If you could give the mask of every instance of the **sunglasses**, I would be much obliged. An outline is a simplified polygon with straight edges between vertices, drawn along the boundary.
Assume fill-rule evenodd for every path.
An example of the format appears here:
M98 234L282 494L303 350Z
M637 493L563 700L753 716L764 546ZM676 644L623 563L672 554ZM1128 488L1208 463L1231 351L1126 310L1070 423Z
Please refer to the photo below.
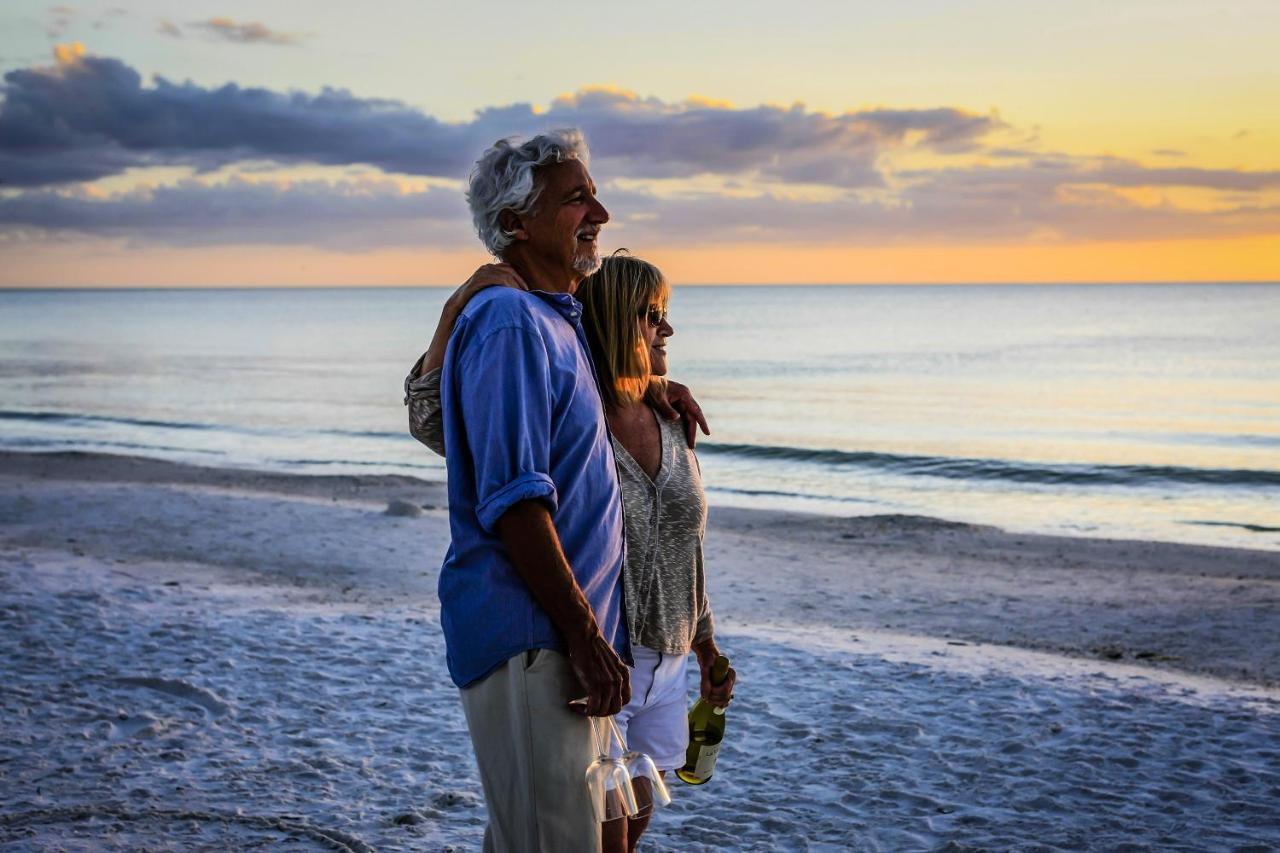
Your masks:
M654 306L650 306L639 311L638 315L646 320L649 326L655 328L662 324L667 318L667 311Z

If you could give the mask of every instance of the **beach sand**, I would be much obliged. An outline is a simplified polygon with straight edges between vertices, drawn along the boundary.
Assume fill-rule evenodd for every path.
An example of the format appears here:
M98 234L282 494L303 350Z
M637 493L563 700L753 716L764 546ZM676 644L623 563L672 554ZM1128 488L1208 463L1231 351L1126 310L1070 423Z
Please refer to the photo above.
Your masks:
M705 552L722 644L741 680L716 778L698 789L673 783L674 804L654 820L644 850L1270 850L1280 847L1280 553L1210 547L1036 536L915 517L836 518L713 507ZM449 538L443 486L400 477L309 477L209 469L102 454L0 454L0 715L0 850L271 849L477 850L485 815L456 692L445 673L434 582Z

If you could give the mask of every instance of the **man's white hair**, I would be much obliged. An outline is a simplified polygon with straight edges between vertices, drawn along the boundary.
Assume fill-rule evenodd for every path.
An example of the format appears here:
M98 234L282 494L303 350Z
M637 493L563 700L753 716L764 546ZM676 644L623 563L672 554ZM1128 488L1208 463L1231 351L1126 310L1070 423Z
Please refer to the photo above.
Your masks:
M535 179L535 170L543 166L577 159L587 166L589 151L582 132L577 127L548 131L517 145L515 137L499 140L480 157L470 174L467 198L479 238L496 258L514 241L511 234L502 228L500 213L508 209L520 216L533 214L543 183Z

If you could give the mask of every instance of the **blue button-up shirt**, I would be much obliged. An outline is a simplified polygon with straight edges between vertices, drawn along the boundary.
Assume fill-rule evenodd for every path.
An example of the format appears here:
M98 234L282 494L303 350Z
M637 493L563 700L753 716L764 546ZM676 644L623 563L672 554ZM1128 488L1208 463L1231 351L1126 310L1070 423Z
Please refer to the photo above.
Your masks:
M568 562L605 636L626 662L632 659L622 607L623 522L617 475L592 362L580 322L581 305L570 295L492 287L475 296L460 315L447 348L441 381L452 541L439 578L441 617L451 678L460 688L477 682L520 651L543 648L565 651L562 637L512 566L496 531L497 520L516 503L533 499L547 506Z

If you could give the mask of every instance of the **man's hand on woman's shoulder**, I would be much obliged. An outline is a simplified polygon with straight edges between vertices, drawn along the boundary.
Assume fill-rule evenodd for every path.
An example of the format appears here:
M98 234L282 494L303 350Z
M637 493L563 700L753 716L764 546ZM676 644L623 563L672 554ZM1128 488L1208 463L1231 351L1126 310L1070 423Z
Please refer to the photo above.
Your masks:
M709 427L702 409L687 386L670 380L651 383L645 399L660 415L668 420L681 419L689 449L695 448L699 427L704 435L710 435Z

